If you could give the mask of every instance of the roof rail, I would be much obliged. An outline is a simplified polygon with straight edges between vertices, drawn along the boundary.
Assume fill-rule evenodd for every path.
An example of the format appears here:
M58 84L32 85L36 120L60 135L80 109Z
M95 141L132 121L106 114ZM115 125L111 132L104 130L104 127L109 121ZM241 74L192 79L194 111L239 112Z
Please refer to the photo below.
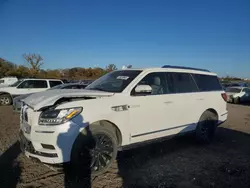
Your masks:
M167 68L182 69L195 70L199 71L210 72L209 70L205 69L196 68L181 66L175 66L169 65L165 65L161 67L163 68Z

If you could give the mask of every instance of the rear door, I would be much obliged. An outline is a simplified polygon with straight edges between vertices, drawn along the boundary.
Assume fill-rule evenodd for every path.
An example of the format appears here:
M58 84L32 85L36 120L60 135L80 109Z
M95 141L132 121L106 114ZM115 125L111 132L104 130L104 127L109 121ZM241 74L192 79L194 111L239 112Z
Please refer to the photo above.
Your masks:
M191 75L192 74L181 72L168 72L167 74L166 72L167 81L168 89L169 87L168 101L172 103L171 114L173 119L173 123L171 127L171 134L175 134L178 133L193 130L197 122L197 119L200 114L202 104L202 100L203 100L201 95L198 91L198 88Z

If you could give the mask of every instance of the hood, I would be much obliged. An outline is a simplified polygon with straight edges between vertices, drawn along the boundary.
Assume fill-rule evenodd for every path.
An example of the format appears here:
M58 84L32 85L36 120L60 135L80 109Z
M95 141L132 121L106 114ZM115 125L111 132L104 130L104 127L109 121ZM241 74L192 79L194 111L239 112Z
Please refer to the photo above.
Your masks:
M1 92L10 91L8 90L14 87L10 87L7 85L0 85L0 94Z
M9 86L6 84L0 84L0 88L7 87Z
M49 90L42 92L37 93L30 95L26 98L22 100L23 102L35 110L38 110L44 107L46 107L54 105L56 101L57 101L62 98L72 98L91 97L105 97L112 96L114 93L99 91L94 90L76 89L57 89L53 90Z

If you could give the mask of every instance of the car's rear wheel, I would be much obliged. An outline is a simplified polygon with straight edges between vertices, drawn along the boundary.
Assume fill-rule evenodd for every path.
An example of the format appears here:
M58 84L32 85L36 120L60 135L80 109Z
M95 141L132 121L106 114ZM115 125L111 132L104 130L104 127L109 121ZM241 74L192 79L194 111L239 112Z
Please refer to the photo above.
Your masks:
M201 143L205 143L206 144L211 142L214 136L217 125L217 120L218 122L217 115L212 112L208 111L205 111L201 117L196 128L195 135L196 135L196 139Z
M6 94L2 94L1 96L0 94L0 105L4 106L11 105L12 101L12 99L10 95Z
M89 173L93 176L96 176L105 173L109 168L111 166L117 155L118 140L116 136L115 131L111 128L99 125L90 126L88 131L84 130L78 137L74 144L72 151L71 158L72 165L74 169L77 169L78 173Z

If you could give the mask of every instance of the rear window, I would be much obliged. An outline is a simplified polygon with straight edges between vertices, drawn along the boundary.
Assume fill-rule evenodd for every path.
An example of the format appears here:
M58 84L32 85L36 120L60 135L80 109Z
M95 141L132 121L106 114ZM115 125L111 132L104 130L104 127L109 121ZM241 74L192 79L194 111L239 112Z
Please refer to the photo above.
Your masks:
M217 77L217 76L206 75L196 74L192 74L195 81L200 91L218 91L222 90L222 87Z
M4 80L0 80L0 84L4 83Z
M50 87L52 87L62 84L62 82L60 81L49 81L50 85Z
M227 87L226 92L236 93L240 93L241 91L241 89L237 88L228 88Z

